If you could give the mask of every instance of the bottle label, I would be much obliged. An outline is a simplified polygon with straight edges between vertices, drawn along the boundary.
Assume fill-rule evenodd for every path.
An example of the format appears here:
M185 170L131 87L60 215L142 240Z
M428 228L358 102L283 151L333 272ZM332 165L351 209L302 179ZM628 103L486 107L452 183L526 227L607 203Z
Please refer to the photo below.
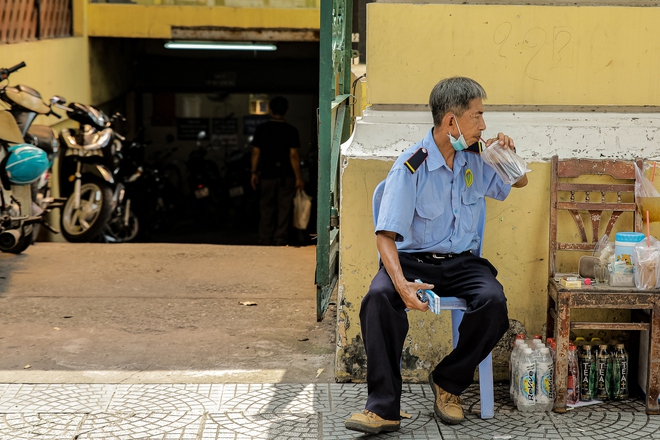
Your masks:
M553 401L554 399L552 383L553 383L554 370L554 366L551 364L539 364L539 367L537 371L538 379L538 383L537 396L542 397L544 401Z
M594 381L594 373L595 373L593 364L589 358L584 358L579 361L580 367L580 400L587 401L592 399L592 393Z
M628 381L627 383L628 375L628 361L627 357L619 357L620 373L619 381L620 381L618 396L621 397L627 397L628 393Z
M527 405L534 404L535 400L535 389L536 377L535 366L532 362L532 364L523 365L524 370L522 375L520 384L521 398L525 401Z
M607 358L599 358L597 363L596 386L597 391L596 394L599 399L608 399L608 388L606 384L607 378Z

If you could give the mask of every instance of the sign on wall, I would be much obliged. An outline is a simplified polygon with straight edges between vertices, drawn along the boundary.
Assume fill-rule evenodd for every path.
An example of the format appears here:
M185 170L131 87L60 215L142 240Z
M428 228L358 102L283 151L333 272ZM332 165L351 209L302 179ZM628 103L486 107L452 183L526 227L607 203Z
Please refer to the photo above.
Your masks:
M229 117L227 118L215 118L211 119L211 143L215 146L238 147L238 119L233 117Z
M177 118L177 140L198 140L198 135L202 130L207 134L203 139L208 139L209 131L209 118Z

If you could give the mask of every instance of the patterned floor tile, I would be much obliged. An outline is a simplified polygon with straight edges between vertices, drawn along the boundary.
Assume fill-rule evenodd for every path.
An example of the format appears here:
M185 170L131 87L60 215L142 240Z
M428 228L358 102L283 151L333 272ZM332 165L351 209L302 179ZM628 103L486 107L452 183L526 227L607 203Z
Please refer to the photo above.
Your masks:
M64 439L91 440L137 440L314 439L335 440L369 437L344 429L344 422L351 412L363 410L366 399L367 384L106 384L0 384L0 440ZM541 439L569 440L574 439L640 439L660 438L660 416L646 416L642 399L629 399L570 409L565 415L549 412L520 413L510 401L507 384L495 384L495 418L481 420L478 385L471 386L462 397L467 418L461 425L447 426L437 421L432 411L432 392L427 384L404 384L401 400L402 409L414 416L409 420L403 420L399 432L381 434L378 438L459 440L476 439L502 440Z

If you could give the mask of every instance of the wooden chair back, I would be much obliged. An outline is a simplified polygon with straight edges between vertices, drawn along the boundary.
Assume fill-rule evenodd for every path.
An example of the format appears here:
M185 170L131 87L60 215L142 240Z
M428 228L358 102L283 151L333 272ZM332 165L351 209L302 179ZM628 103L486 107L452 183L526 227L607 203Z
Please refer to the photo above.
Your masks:
M549 275L554 278L556 272L558 251L592 252L600 236L601 221L607 221L603 234L610 236L614 226L621 215L628 212L632 213L633 219L628 231L642 231L643 221L642 216L638 214L634 200L635 182L634 162L611 159L598 160L590 159L569 159L559 160L557 156L553 156L551 164L550 206L550 232ZM577 228L577 240L570 242L558 241L558 213L563 210L570 214ZM616 182L601 183L597 182L581 182L583 176L605 176L611 176ZM642 162L638 159L637 163L642 167ZM562 192L568 200L563 200ZM615 201L611 193L616 195Z

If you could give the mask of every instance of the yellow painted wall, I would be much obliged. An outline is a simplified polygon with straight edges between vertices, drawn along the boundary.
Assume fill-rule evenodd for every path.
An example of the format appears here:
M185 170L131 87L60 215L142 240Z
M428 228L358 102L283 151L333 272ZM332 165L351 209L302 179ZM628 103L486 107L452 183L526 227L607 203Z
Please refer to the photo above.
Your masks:
M504 203L487 199L487 221L484 244L484 257L490 260L499 270L498 278L505 288L510 318L521 321L530 333L540 333L545 320L545 304L547 280L549 193L549 164L534 163L529 185L523 189L513 189ZM350 159L345 162L342 178L341 222L344 227L340 228L341 258L340 286L343 298L339 322L340 347L337 358L337 376L340 381L364 378L365 363L359 363L363 353L361 345L359 315L360 302L377 270L377 254L372 218L371 197L378 182L385 178L393 162L381 160ZM429 371L451 348L451 329L449 312L436 316L431 313L409 312L410 329L404 351L404 376L409 379L424 380Z
M172 26L222 26L242 28L271 28L318 29L320 25L320 9L251 8L237 8L217 6L213 7L203 6L155 6L120 4L108 4L92 3L87 6L87 22L89 36L104 37L153 38L170 39Z
M512 5L465 5L372 3L367 6L367 52L368 102L380 104L427 104L430 90L440 78L462 74L474 78L488 91L488 104L513 105L630 105L634 106L660 105L660 83L657 78L660 67L660 8L632 7L583 7Z
M89 54L89 47L87 38L81 37L74 37L15 44L0 45L0 58L3 67L10 67L22 61L26 62L26 67L11 75L9 81L11 85L23 84L38 90L46 102L53 95L59 95L64 97L69 101L89 102L91 97L90 81L88 60ZM54 116L37 118L36 124L52 125L58 121Z
M53 94L62 96L69 102L74 101L98 105L115 98L126 92L133 85L126 80L131 78L128 73L132 64L132 55L119 49L119 41L96 41L92 43L85 37L71 37L16 44L0 45L0 57L3 67L10 67L24 60L27 66L10 76L9 85L24 84L38 90L46 102ZM53 125L59 121L54 117L38 117L36 124ZM59 114L66 115L61 110Z

